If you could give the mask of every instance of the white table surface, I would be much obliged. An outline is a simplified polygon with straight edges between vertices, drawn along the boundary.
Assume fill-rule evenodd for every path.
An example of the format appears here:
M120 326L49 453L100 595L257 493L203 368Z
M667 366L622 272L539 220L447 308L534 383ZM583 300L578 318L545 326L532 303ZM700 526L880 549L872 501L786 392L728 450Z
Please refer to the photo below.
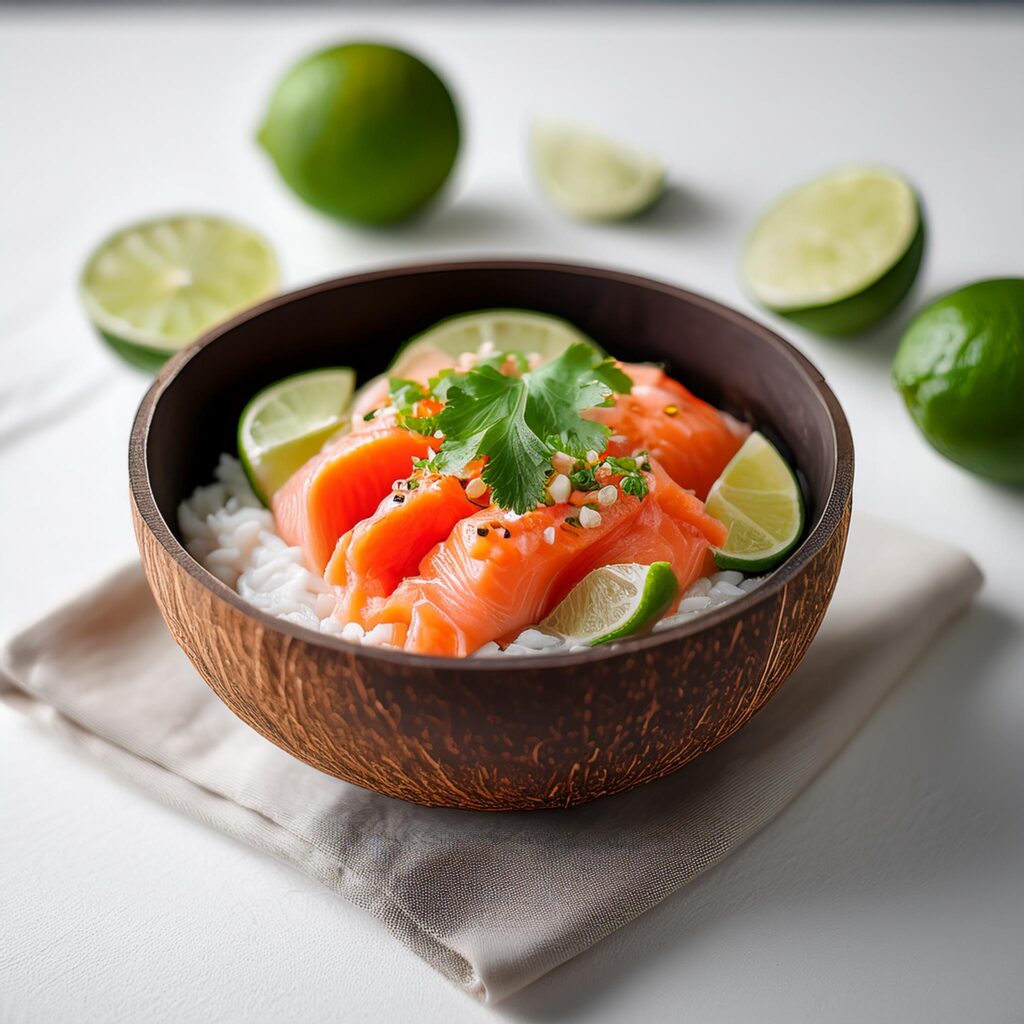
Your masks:
M613 264L683 283L748 309L734 278L737 249L753 215L782 188L842 161L870 159L902 167L921 188L928 210L931 249L915 300L982 276L1024 272L1024 11L867 9L822 15L809 9L501 10L166 12L4 12L0 19L0 429L16 401L39 409L45 426L0 444L0 622L7 631L134 551L126 497L126 442L131 414L146 384L96 345L74 302L73 278L87 248L114 225L156 212L191 206L228 212L262 227L279 248L288 285L392 261L454 253L542 254ZM785 815L697 884L505 1004L487 1009L456 991L366 916L294 872L154 803L0 710L0 1021L173 1021L610 1021L637 1020L1022 1021L1024 1009L1024 495L977 481L935 455L916 433L886 375L905 313L869 338L833 343L781 327L822 368L850 415L858 452L856 504L965 546L988 575L978 603L887 702L839 759ZM402 39L436 59L460 94L467 139L455 186L440 209L402 230L359 233L322 220L291 199L251 140L262 101L275 76L296 54L346 35ZM523 131L532 111L572 114L664 154L677 189L656 212L629 226L585 226L563 222L534 195L524 164ZM71 410L62 420L46 414L50 383L57 379Z

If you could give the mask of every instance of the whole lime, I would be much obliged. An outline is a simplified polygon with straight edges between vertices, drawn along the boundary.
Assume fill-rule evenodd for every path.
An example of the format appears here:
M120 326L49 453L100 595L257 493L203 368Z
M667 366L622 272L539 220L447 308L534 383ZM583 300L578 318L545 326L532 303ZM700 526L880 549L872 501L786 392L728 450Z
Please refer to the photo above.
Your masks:
M893 379L903 395L909 411L929 442L942 454L975 473L1009 483L1024 484L1024 278L983 280L940 298L916 317L902 338L893 368Z
M458 116L452 95L437 74L417 57L391 46L369 43L352 43L325 49L301 61L283 76L273 94L257 137L287 183L300 198L317 209L344 220L367 224L386 224L409 217L430 201L447 179L457 156L460 136Z

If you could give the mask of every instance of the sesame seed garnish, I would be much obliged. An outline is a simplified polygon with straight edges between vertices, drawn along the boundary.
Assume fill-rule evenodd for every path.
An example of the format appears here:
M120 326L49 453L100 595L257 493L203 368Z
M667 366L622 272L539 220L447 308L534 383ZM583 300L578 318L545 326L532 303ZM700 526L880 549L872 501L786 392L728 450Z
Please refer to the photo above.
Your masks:
M479 537L486 537L490 531L486 527L478 527L476 532Z
M601 525L602 518L600 513L586 506L580 509L579 520L581 526L588 529L592 529Z
M598 503L603 506L609 506L615 503L618 497L618 489L613 485L607 485L599 490L597 496Z
M543 531L543 538L546 543L550 545L554 544L555 538L555 531L554 527L550 526Z
M405 495L401 493L395 493L392 500L396 504L400 504L404 503L405 499Z
M481 477L475 477L466 485L466 494L470 499L481 497L488 488Z
M679 411L679 406L674 404L670 404L664 407L664 413L669 416L676 416Z

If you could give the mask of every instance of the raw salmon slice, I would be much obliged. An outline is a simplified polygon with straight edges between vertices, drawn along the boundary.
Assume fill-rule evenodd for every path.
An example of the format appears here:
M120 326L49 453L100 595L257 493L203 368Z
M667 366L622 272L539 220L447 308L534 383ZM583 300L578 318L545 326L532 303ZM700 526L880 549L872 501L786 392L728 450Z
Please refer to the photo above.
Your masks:
M623 563L651 564L657 561L669 561L677 578L680 594L696 579L717 571L709 548L721 546L727 540L728 530L722 523L705 512L703 502L692 493L676 484L656 461L651 461L652 493L642 503L636 519L629 528L586 550L574 564L571 578L561 583L553 593L552 609L574 585L591 571L604 565Z
M681 488L653 462L648 496L642 500L621 493L615 504L601 508L601 524L589 529L566 521L578 516L580 509L564 504L538 509L518 518L492 506L457 523L449 536L422 560L417 577L407 578L367 621L368 626L392 623L394 645L420 653L454 656L467 656L488 641L510 639L525 627L541 620L588 570L615 561L670 561L682 590L707 568L709 545L724 542L724 527L704 513L701 501Z
M271 505L278 531L287 543L300 546L309 568L322 574L340 538L362 520L372 515L395 481L410 476L413 460L427 456L441 442L394 426L380 426L344 436L304 464L272 498Z
M344 588L336 613L345 621L363 622L365 612L393 592L405 577L415 575L423 558L438 544L446 539L460 520L480 511L481 505L467 498L463 482L452 476L427 478L413 476L415 488L396 490L382 501L373 515L357 524L339 540L325 572L327 582Z
M646 364L619 364L634 382L631 394L615 396L615 406L588 410L582 414L585 418L604 423L611 428L614 438L626 438L609 442L609 453L615 455L629 454L637 448L645 448L680 486L694 490L702 500L750 432L749 428L698 398L659 368Z

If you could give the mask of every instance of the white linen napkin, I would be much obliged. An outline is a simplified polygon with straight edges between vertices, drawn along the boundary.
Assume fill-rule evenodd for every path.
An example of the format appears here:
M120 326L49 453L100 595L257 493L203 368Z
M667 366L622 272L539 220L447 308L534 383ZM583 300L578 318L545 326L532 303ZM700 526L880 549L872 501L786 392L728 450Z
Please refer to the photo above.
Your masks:
M137 565L124 568L12 639L0 654L0 698L166 802L188 814L287 861L383 920L398 938L464 990L490 1002L502 999L585 949L682 887L745 841L785 807L837 754L893 685L977 591L982 577L966 553L867 517L856 517L843 572L824 625L801 666L755 719L719 747L660 782L568 811L501 814L427 809L378 795L326 776L281 752L234 717L197 676L164 627Z

